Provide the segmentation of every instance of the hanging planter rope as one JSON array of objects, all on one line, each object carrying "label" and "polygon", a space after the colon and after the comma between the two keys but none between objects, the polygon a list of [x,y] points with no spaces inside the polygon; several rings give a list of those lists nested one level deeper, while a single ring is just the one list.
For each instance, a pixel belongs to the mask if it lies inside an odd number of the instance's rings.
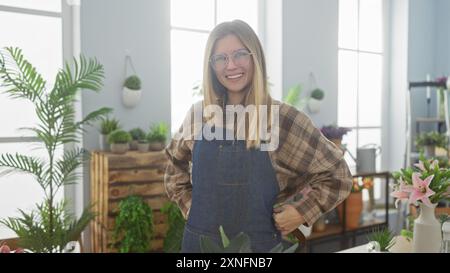
[{"label": "hanging planter rope", "polygon": [[[123,103],[126,107],[130,108],[135,107],[139,103],[141,96],[142,92],[141,87],[141,81],[137,74],[133,64],[132,58],[127,53],[125,63],[125,72],[126,78],[123,86],[122,95]],[[131,75],[128,74],[128,63],[132,70],[133,74]]]}]

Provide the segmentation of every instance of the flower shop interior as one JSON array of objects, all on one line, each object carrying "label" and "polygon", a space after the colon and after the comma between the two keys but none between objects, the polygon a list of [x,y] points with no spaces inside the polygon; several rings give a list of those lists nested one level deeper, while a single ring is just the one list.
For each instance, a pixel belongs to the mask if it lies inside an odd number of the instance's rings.
[{"label": "flower shop interior", "polygon": [[271,98],[287,103],[308,115],[317,129],[340,149],[354,179],[351,192],[344,202],[327,211],[311,226],[303,225],[282,239],[293,253],[363,252],[449,252],[450,174],[449,164],[450,82],[450,24],[447,20],[450,2],[446,0],[155,0],[0,0],[0,125],[0,252],[81,252],[85,253],[134,252],[180,252],[186,220],[175,202],[168,198],[164,182],[167,159],[164,149],[179,128],[192,104],[203,99],[202,85],[205,48],[209,33],[220,22],[240,19],[248,23],[259,37],[266,59],[268,82]]}]

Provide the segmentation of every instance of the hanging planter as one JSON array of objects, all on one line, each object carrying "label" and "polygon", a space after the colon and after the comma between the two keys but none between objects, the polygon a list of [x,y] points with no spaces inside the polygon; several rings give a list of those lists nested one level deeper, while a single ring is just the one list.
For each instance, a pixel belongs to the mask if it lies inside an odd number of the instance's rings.
[{"label": "hanging planter", "polygon": [[124,84],[122,95],[124,105],[127,107],[131,108],[136,106],[139,102],[140,101],[142,92],[141,87],[141,82],[139,77],[135,75],[134,75],[127,78]]}]

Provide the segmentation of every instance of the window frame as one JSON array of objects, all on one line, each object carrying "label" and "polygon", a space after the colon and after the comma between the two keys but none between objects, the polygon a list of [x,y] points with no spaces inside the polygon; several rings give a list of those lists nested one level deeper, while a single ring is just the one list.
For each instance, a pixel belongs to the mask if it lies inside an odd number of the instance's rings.
[{"label": "window frame", "polygon": [[[382,5],[382,28],[382,46],[381,53],[372,51],[362,50],[360,48],[359,42],[360,20],[360,0],[358,0],[357,13],[358,23],[357,32],[357,45],[356,49],[341,47],[338,42],[337,47],[337,54],[343,51],[354,52],[357,54],[357,80],[356,117],[356,126],[347,127],[352,129],[356,134],[356,148],[360,147],[359,140],[359,134],[360,130],[373,129],[380,129],[380,138],[382,151],[389,151],[389,121],[390,101],[389,97],[390,53],[390,9],[390,3],[386,0],[380,0]],[[381,114],[381,124],[378,126],[359,126],[359,96],[360,92],[359,87],[359,61],[361,53],[366,54],[375,54],[381,56],[382,65],[381,66],[382,70],[381,73],[382,78],[381,87]],[[377,171],[381,172],[389,169],[389,155],[386,153],[381,153],[381,159]],[[385,186],[386,181],[381,181],[380,186],[380,197],[376,199],[376,204],[379,205],[383,204],[386,197]],[[338,6],[338,19],[340,15],[339,10],[340,0]],[[340,126],[339,122],[339,115],[337,119],[339,127]],[[338,35],[339,33],[339,24],[338,22]],[[340,107],[338,102],[338,109]]]}]

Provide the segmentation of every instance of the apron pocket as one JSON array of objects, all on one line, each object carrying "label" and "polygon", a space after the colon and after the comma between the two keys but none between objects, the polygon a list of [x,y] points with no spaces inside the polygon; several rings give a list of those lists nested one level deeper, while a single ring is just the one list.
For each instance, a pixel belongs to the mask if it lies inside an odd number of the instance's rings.
[{"label": "apron pocket", "polygon": [[218,184],[231,186],[236,185],[244,185],[249,184],[249,173],[251,173],[249,161],[249,153],[241,148],[240,146],[234,145],[224,145],[220,147],[218,155]]}]

